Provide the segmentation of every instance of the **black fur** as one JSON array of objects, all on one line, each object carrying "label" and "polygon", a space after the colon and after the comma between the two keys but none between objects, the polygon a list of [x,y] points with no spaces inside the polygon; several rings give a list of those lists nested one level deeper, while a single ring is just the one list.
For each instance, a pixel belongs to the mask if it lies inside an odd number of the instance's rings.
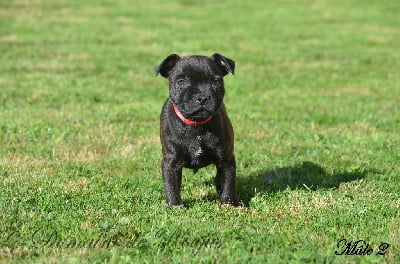
[{"label": "black fur", "polygon": [[[170,96],[165,102],[161,112],[160,121],[160,137],[163,151],[162,172],[165,189],[166,199],[169,206],[184,205],[181,197],[182,167],[191,168],[195,170],[213,164],[217,167],[215,182],[217,191],[221,197],[221,202],[226,204],[239,205],[236,189],[236,166],[234,152],[234,136],[232,126],[227,115],[223,101],[225,91],[224,88],[223,77],[229,73],[234,74],[235,64],[233,60],[216,53],[210,57],[202,56],[194,56],[180,57],[175,54],[168,56],[156,69],[156,74],[160,73],[164,77],[169,79],[169,92]],[[202,121],[211,115],[212,119],[206,124],[195,126],[185,124],[173,110],[174,103],[185,118],[195,121]]]}]

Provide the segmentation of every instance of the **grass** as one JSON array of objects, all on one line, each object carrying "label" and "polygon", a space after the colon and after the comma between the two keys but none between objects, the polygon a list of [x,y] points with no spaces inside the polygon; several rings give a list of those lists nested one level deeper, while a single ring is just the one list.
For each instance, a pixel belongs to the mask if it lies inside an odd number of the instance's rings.
[{"label": "grass", "polygon": [[[352,263],[399,262],[400,250],[400,133],[400,62],[400,3],[384,0],[367,4],[363,1],[202,1],[46,1],[0,1],[0,262],[127,263],[184,263],[188,262],[215,263],[281,262]],[[236,75],[226,77],[226,105],[235,130],[235,151],[237,159],[238,189],[243,208],[220,206],[213,184],[214,168],[201,169],[196,175],[184,170],[183,193],[186,209],[166,209],[160,168],[161,150],[158,136],[160,108],[168,94],[166,80],[154,77],[154,67],[170,53],[210,55],[217,51],[237,62]],[[372,255],[337,255],[339,239],[350,241],[365,240],[373,250]],[[384,255],[377,255],[382,242],[390,244]]]}]

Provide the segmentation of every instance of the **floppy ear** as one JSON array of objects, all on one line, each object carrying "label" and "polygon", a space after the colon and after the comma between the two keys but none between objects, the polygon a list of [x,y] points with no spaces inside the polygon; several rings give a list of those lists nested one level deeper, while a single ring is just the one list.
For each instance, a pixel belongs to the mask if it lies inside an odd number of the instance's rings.
[{"label": "floppy ear", "polygon": [[168,78],[170,72],[176,64],[180,59],[180,57],[176,54],[171,54],[160,63],[155,69],[156,76],[160,73],[163,77]]},{"label": "floppy ear", "polygon": [[234,74],[235,66],[235,62],[232,60],[228,58],[221,55],[221,54],[216,53],[212,55],[211,58],[213,58],[222,72],[224,76],[228,74],[229,72],[233,74]]}]

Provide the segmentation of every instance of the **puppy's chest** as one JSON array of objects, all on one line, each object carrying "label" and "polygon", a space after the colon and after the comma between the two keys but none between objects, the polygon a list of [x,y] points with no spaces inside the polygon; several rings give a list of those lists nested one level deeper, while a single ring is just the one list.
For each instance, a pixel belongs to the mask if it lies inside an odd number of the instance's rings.
[{"label": "puppy's chest", "polygon": [[190,140],[188,147],[187,153],[190,158],[190,162],[192,166],[202,166],[207,163],[211,163],[220,156],[220,143],[218,138],[211,135],[207,135],[203,136],[199,135]]},{"label": "puppy's chest", "polygon": [[210,143],[208,139],[207,141],[207,138],[200,136],[195,136],[197,137],[193,140],[192,141],[190,145],[190,153],[195,157],[199,157],[203,155],[208,152],[209,152],[211,144]]}]

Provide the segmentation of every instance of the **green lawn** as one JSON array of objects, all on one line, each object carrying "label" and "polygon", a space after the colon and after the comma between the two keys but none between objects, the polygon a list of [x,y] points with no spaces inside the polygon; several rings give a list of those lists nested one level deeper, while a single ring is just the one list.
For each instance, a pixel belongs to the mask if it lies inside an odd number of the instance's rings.
[{"label": "green lawn", "polygon": [[[160,1],[0,0],[0,262],[135,263],[353,263],[400,262],[400,2],[393,0],[367,1],[358,0],[195,1]],[[161,106],[168,95],[167,80],[155,76],[154,69],[169,53],[211,55],[216,51],[236,61],[236,74],[225,77],[226,94],[225,103],[235,130],[235,150],[237,162],[238,190],[243,207],[235,208],[220,205],[213,183],[214,167],[202,169],[195,175],[189,170],[184,171],[182,196],[186,204],[186,209],[168,209],[165,202],[160,166],[162,156],[158,133]],[[353,243],[362,240],[355,249],[371,255],[339,255],[345,248],[343,239]]]}]

